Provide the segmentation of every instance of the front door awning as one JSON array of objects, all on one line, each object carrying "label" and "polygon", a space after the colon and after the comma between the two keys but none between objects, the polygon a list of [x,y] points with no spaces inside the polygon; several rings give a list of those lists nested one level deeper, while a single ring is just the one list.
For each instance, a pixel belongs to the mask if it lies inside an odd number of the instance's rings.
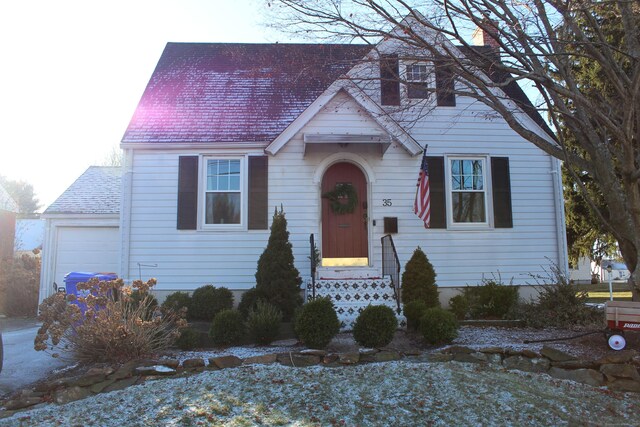
[{"label": "front door awning", "polygon": [[336,144],[341,147],[347,147],[351,145],[376,147],[379,151],[381,155],[385,153],[391,144],[392,140],[391,136],[386,134],[333,134],[305,133],[303,137],[304,143],[304,150],[305,154],[313,150],[313,147],[325,146],[329,144]]}]

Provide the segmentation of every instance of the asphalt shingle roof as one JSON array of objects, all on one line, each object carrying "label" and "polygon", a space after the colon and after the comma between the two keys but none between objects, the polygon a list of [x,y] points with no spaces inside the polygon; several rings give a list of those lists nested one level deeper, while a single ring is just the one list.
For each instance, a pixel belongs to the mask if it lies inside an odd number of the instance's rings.
[{"label": "asphalt shingle roof", "polygon": [[364,45],[282,44],[168,43],[149,82],[122,140],[123,143],[150,142],[268,142],[274,139],[318,97],[330,84],[347,71],[372,48]]},{"label": "asphalt shingle roof", "polygon": [[116,167],[90,166],[69,188],[44,211],[45,214],[119,214],[120,210],[121,180],[122,168]]}]

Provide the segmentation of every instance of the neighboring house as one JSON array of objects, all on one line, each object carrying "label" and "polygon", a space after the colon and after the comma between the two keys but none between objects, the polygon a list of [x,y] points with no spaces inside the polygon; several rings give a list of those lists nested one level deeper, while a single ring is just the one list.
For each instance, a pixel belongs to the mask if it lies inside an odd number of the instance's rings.
[{"label": "neighboring house", "polygon": [[14,243],[14,250],[16,257],[24,254],[32,256],[40,254],[44,237],[45,220],[38,218],[21,218],[16,221],[16,229]]},{"label": "neighboring house", "polygon": [[13,257],[13,250],[15,234],[16,220],[16,214],[18,211],[18,205],[4,188],[1,184],[0,187],[0,259]]},{"label": "neighboring house", "polygon": [[[236,295],[254,286],[257,262],[266,245],[273,210],[282,206],[286,214],[296,266],[307,284],[311,280],[310,235],[314,236],[323,261],[316,275],[316,290],[353,305],[340,308],[353,317],[365,302],[394,304],[388,290],[391,280],[382,264],[383,252],[392,249],[387,235],[392,236],[401,268],[419,245],[434,266],[443,303],[465,286],[500,277],[503,282],[526,286],[532,274],[543,274],[551,262],[566,270],[567,260],[559,162],[522,138],[484,104],[452,93],[453,79],[437,72],[425,53],[400,51],[393,41],[383,41],[377,46],[335,45],[168,43],[121,141],[124,157],[120,214],[120,266],[117,273],[126,280],[156,277],[158,297],[174,291],[189,291],[209,283],[236,291]],[[431,196],[431,226],[428,230],[413,212],[416,185],[423,149],[427,143]],[[545,136],[546,126],[516,83],[506,86],[506,95],[525,107],[521,119],[531,131]],[[343,214],[322,196],[343,184],[352,184],[348,195],[343,191],[337,202],[354,209]],[[390,77],[399,74],[414,83],[407,85]],[[435,86],[436,94],[421,89],[426,85]],[[49,207],[44,217],[54,219]]]},{"label": "neighboring house", "polygon": [[42,217],[45,221],[40,292],[40,301],[54,292],[54,282],[59,286],[64,286],[64,276],[71,271],[100,272],[118,272],[120,262],[120,241],[119,224],[121,181],[121,169],[117,167],[105,167],[91,166],[57,199],[43,212]]},{"label": "neighboring house", "polygon": [[596,273],[595,264],[587,257],[580,257],[576,265],[569,267],[569,274],[570,280],[576,283],[591,283],[592,279]]}]

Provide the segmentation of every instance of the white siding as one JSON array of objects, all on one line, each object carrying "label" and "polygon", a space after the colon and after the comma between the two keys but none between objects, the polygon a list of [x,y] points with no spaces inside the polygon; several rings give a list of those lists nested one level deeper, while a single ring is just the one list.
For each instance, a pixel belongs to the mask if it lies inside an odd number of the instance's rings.
[{"label": "white siding", "polygon": [[[438,286],[451,287],[477,284],[484,278],[501,277],[504,282],[524,283],[530,280],[528,274],[541,274],[550,263],[563,263],[558,247],[558,229],[553,182],[553,159],[515,134],[503,121],[486,114],[485,105],[458,100],[458,107],[437,108],[410,129],[411,135],[422,145],[429,143],[429,155],[479,154],[489,156],[509,157],[512,190],[513,228],[466,231],[426,229],[413,213],[413,203],[420,156],[411,157],[400,145],[392,144],[382,157],[375,147],[329,145],[304,152],[303,133],[383,133],[383,129],[346,95],[340,95],[311,120],[285,147],[269,160],[269,206],[284,206],[297,266],[302,276],[309,276],[309,234],[314,233],[321,249],[320,191],[318,178],[329,164],[328,159],[338,159],[341,154],[369,170],[369,218],[376,221],[376,226],[370,225],[370,263],[375,267],[380,265],[381,255],[380,239],[383,234],[383,217],[398,217],[399,234],[393,236],[401,264],[406,264],[416,246],[421,246],[435,267]],[[252,288],[258,258],[266,245],[269,231],[176,231],[176,215],[178,155],[208,154],[194,150],[174,151],[152,150],[136,150],[133,156],[132,193],[128,270],[122,273],[129,278],[147,277],[158,277],[158,290],[192,289],[206,283],[237,289]],[[393,206],[382,207],[382,199],[391,199]]]}]

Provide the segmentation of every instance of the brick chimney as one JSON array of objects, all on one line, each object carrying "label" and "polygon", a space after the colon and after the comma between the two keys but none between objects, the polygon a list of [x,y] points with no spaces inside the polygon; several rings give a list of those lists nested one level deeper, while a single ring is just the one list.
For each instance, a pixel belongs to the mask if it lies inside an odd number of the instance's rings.
[{"label": "brick chimney", "polygon": [[486,19],[482,24],[484,28],[478,27],[472,35],[472,40],[474,45],[479,46],[488,46],[496,49],[500,48],[498,41],[499,35],[498,23],[490,19]]}]

